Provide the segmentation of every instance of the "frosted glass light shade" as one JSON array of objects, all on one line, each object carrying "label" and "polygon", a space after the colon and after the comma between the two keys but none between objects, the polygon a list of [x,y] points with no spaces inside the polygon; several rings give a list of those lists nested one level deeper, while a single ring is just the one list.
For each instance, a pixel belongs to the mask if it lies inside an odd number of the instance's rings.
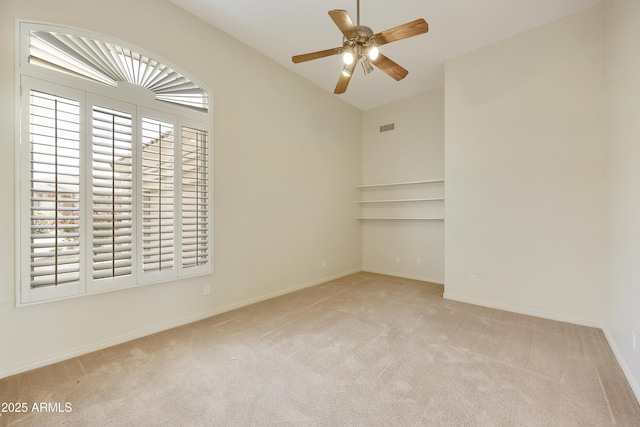
[{"label": "frosted glass light shade", "polygon": [[344,64],[348,65],[352,64],[354,60],[354,56],[351,52],[347,51],[348,52],[345,52],[343,56],[343,60]]},{"label": "frosted glass light shade", "polygon": [[377,47],[376,46],[372,46],[368,51],[368,55],[369,59],[374,60],[376,60],[379,54],[379,51]]}]

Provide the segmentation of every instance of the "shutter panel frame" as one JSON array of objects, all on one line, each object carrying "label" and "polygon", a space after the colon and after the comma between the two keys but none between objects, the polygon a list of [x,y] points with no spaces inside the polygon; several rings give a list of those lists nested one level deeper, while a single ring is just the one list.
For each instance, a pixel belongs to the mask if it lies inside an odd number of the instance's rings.
[{"label": "shutter panel frame", "polygon": [[[26,76],[21,76],[22,90],[20,100],[22,121],[21,133],[26,138],[22,141],[18,168],[20,176],[18,192],[20,200],[17,206],[21,232],[20,237],[20,272],[17,276],[21,285],[16,296],[17,305],[61,299],[83,294],[85,290],[84,273],[83,235],[80,231],[84,223],[83,207],[81,200],[84,148],[81,142],[84,138],[84,92]],[[51,116],[52,110],[40,105],[31,108],[35,98],[41,97],[60,100],[65,99],[73,105],[76,112],[70,115],[67,110],[58,117],[57,125]],[[55,161],[63,169],[57,178],[48,170]],[[48,151],[55,145],[60,149],[57,156]],[[57,142],[54,127],[59,129]]]},{"label": "shutter panel frame", "polygon": [[147,108],[139,108],[138,166],[140,173],[138,181],[139,197],[139,220],[137,233],[138,243],[137,251],[139,256],[138,270],[141,283],[147,284],[170,280],[178,278],[178,228],[177,224],[179,216],[178,207],[178,175],[179,167],[177,156],[179,145],[176,135],[178,127],[178,116]]},{"label": "shutter panel frame", "polygon": [[[182,120],[180,124],[180,200],[180,251],[179,255],[180,273],[182,277],[213,273],[213,185],[212,180],[213,172],[211,130],[206,123],[190,120]],[[199,167],[193,162],[200,162]]]},{"label": "shutter panel frame", "polygon": [[90,292],[100,292],[135,286],[137,279],[135,273],[135,263],[137,259],[135,247],[136,195],[135,187],[136,173],[135,166],[136,106],[126,103],[91,95],[89,107],[91,119],[87,125],[90,130],[89,151],[86,162],[90,166],[87,176],[87,203],[90,204],[91,222],[90,228],[91,243],[86,249],[89,254],[86,259],[90,266],[87,270],[86,278]]}]

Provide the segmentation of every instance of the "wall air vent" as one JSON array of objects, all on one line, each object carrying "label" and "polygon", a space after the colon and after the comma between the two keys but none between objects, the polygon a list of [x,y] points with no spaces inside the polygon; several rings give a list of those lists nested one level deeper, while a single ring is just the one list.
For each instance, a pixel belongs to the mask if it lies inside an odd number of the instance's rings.
[{"label": "wall air vent", "polygon": [[395,129],[395,124],[393,123],[390,124],[382,125],[379,127],[379,132],[383,132],[390,131]]}]

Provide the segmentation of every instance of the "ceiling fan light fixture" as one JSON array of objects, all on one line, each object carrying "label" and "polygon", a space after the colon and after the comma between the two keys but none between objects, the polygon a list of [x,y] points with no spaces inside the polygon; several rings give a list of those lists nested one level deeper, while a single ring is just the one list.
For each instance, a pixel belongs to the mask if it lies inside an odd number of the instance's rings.
[{"label": "ceiling fan light fixture", "polygon": [[378,57],[379,53],[379,49],[374,45],[373,45],[368,49],[367,54],[369,59],[375,61]]},{"label": "ceiling fan light fixture", "polygon": [[341,94],[346,91],[357,63],[360,62],[365,74],[371,73],[375,66],[397,81],[401,80],[407,76],[408,71],[398,64],[379,52],[378,48],[383,45],[419,35],[428,32],[428,23],[422,18],[376,33],[369,27],[360,24],[360,1],[357,0],[357,24],[356,26],[346,10],[337,9],[328,11],[329,15],[342,34],[342,46],[292,57],[293,63],[298,63],[340,54],[344,64],[333,94]]},{"label": "ceiling fan light fixture", "polygon": [[344,52],[343,57],[343,61],[345,65],[349,65],[353,63],[354,59],[355,59],[353,53],[347,50],[347,51]]}]

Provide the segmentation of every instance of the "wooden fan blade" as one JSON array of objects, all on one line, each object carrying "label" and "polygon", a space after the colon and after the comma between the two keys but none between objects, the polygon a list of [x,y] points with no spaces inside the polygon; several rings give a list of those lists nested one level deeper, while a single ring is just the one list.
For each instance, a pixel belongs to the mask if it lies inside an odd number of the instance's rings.
[{"label": "wooden fan blade", "polygon": [[332,10],[328,12],[328,13],[334,22],[346,38],[354,38],[358,37],[358,33],[347,11],[345,10]]},{"label": "wooden fan blade", "polygon": [[377,60],[370,60],[370,62],[380,69],[393,78],[397,81],[399,81],[406,77],[409,71],[407,70],[392,60],[380,53],[376,59]]},{"label": "wooden fan blade", "polygon": [[300,55],[296,55],[292,57],[293,63],[298,63],[317,59],[333,55],[337,55],[342,53],[343,49],[339,47],[315,52]]},{"label": "wooden fan blade", "polygon": [[345,92],[349,83],[358,61],[353,61],[351,65],[345,66],[344,71],[340,73],[339,79],[335,88],[334,94],[341,94]]},{"label": "wooden fan blade", "polygon": [[423,18],[377,33],[374,37],[375,42],[378,46],[422,34],[428,32],[429,28],[427,23]]}]

